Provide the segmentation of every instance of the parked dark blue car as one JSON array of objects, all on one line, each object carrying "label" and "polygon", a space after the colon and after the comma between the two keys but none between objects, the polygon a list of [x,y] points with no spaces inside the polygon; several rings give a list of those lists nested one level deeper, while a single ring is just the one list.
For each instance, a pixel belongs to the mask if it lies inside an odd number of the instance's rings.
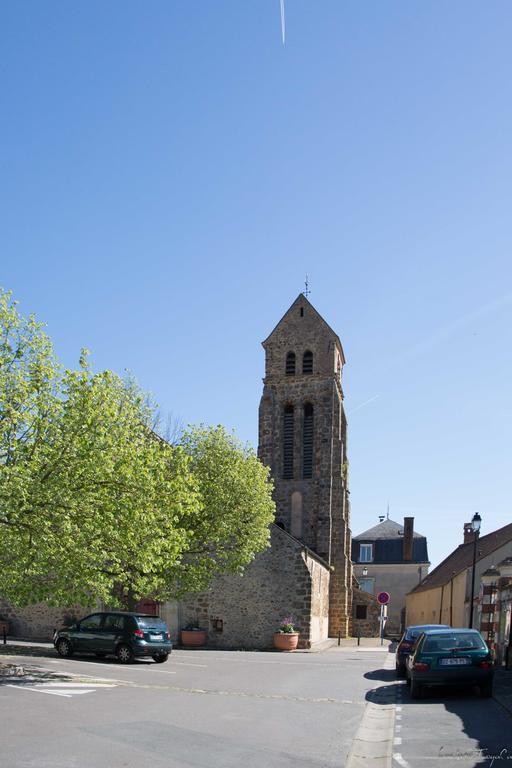
[{"label": "parked dark blue car", "polygon": [[436,629],[448,629],[449,625],[435,624],[417,625],[407,627],[404,632],[399,642],[396,653],[396,674],[400,677],[404,677],[406,673],[406,665],[407,659],[411,652],[416,641],[423,632]]},{"label": "parked dark blue car", "polygon": [[91,653],[99,657],[115,655],[121,663],[130,663],[137,657],[152,657],[156,663],[166,662],[172,649],[168,628],[165,622],[156,616],[139,613],[113,611],[93,613],[68,627],[56,631],[53,639],[55,648],[61,657],[68,658],[75,653],[78,655]]}]

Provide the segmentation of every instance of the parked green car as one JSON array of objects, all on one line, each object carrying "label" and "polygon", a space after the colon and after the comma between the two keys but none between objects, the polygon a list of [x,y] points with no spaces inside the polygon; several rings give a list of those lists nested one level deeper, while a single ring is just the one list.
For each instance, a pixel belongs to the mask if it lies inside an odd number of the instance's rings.
[{"label": "parked green car", "polygon": [[74,654],[91,653],[99,657],[115,655],[121,663],[130,663],[137,657],[150,657],[159,663],[167,661],[172,645],[167,625],[163,620],[156,616],[139,613],[114,611],[110,612],[98,612],[85,617],[71,626],[55,631],[53,641],[56,649],[60,656],[67,658]]},{"label": "parked green car", "polygon": [[471,686],[478,686],[482,697],[492,697],[492,688],[494,668],[491,652],[478,631],[464,628],[431,630],[424,632],[418,639],[410,655],[406,661],[406,671],[407,681],[410,685],[411,698],[416,699],[421,697],[426,686],[466,685]]}]

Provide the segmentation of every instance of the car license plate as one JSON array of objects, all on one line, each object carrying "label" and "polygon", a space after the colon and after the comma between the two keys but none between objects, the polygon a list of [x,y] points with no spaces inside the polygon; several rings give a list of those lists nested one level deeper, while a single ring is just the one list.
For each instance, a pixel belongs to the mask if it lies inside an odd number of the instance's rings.
[{"label": "car license plate", "polygon": [[451,666],[462,665],[466,665],[470,664],[470,659],[467,657],[456,657],[454,658],[445,658],[440,660],[440,665],[447,665]]},{"label": "car license plate", "polygon": [[151,636],[151,640],[156,641],[162,641],[163,639],[163,638],[162,634],[152,634]]}]

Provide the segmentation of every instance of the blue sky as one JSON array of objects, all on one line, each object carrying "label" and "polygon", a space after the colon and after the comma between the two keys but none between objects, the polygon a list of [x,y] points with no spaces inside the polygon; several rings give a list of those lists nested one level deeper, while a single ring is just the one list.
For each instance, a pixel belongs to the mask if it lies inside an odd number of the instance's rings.
[{"label": "blue sky", "polygon": [[167,0],[163,2],[44,2],[0,3],[0,218],[0,284],[14,291],[23,309],[45,320],[62,362],[75,366],[82,345],[91,349],[96,368],[130,369],[166,412],[186,423],[224,423],[255,446],[264,357],[260,344],[310,278],[313,304],[340,335],[347,359],[344,380],[349,426],[353,534],[377,522],[389,502],[393,519],[414,514],[416,529],[427,535],[434,565],[462,540],[462,525],[477,509],[483,517],[482,534],[510,522],[512,325],[511,243],[512,177],[512,6],[508,0],[475,0],[358,2],[286,0],[286,46],[281,43],[279,0]]}]

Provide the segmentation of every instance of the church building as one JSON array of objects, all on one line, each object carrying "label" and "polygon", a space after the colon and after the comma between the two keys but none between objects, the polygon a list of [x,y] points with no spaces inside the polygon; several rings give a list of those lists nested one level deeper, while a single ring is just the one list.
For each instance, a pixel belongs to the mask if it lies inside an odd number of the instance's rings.
[{"label": "church building", "polygon": [[271,546],[246,568],[243,576],[225,576],[216,579],[210,590],[182,604],[180,622],[183,627],[190,619],[209,627],[208,644],[215,647],[269,647],[275,630],[284,616],[291,616],[300,630],[300,645],[306,648],[331,636],[347,637],[351,631],[352,585],[350,510],[348,486],[347,427],[343,404],[342,373],[345,360],[340,339],[304,295],[300,294],[265,341],[265,375],[259,413],[259,459],[271,469],[276,507],[276,523],[271,525]]},{"label": "church building", "polygon": [[[141,603],[140,609],[157,613],[168,622],[173,642],[178,640],[180,630],[191,624],[208,629],[208,647],[247,649],[265,649],[272,646],[272,637],[285,617],[290,617],[300,633],[299,647],[308,648],[331,637],[348,637],[352,628],[352,596],[355,595],[355,629],[359,631],[358,620],[367,620],[367,605],[373,598],[355,588],[352,571],[347,448],[347,427],[343,404],[342,373],[345,360],[340,339],[304,295],[300,294],[265,341],[265,375],[259,413],[259,458],[271,469],[277,517],[270,527],[270,546],[245,568],[243,575],[227,575],[216,578],[208,590],[182,600],[158,605],[152,601]],[[16,610],[0,597],[0,609],[11,621],[12,635],[48,638],[54,626],[60,626],[65,610],[38,605]]]}]

